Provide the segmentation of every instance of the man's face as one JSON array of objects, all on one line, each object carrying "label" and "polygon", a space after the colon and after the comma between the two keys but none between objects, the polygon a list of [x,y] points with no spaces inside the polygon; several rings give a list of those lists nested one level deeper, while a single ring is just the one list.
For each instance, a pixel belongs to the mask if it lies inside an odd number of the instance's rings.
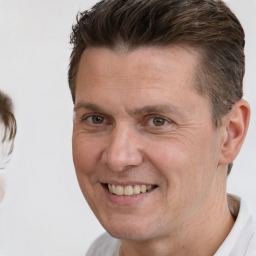
[{"label": "man's face", "polygon": [[73,155],[76,172],[81,189],[88,203],[96,216],[108,232],[114,236],[123,239],[141,240],[159,237],[169,234],[190,222],[194,216],[199,215],[211,204],[212,197],[218,198],[216,176],[218,162],[221,152],[221,130],[213,127],[210,102],[208,98],[198,94],[195,88],[194,76],[199,60],[199,54],[190,48],[175,47],[161,48],[152,47],[142,48],[126,53],[116,53],[110,50],[102,48],[89,48],[83,53],[78,71],[75,106],[75,117],[73,135]]}]

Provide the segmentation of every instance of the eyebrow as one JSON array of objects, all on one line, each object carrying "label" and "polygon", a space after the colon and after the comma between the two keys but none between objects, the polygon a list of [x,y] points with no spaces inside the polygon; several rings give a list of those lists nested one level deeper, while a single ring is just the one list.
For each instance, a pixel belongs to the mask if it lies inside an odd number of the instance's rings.
[{"label": "eyebrow", "polygon": [[86,109],[91,110],[97,112],[104,112],[104,110],[102,108],[95,104],[87,102],[79,101],[81,102],[79,102],[75,105],[73,111],[74,109],[74,113],[75,112],[80,109]]},{"label": "eyebrow", "polygon": [[177,113],[177,112],[181,113],[182,111],[181,109],[177,107],[170,104],[161,104],[159,105],[148,105],[141,108],[138,108],[132,111],[132,114],[135,115],[139,115],[153,113],[161,113],[165,114],[170,113]]},{"label": "eyebrow", "polygon": [[[172,113],[181,114],[185,115],[186,113],[185,111],[178,107],[170,104],[160,104],[158,105],[147,105],[140,108],[136,108],[133,110],[129,110],[127,111],[129,114],[137,116],[138,115],[142,115],[156,113],[161,113],[165,114]],[[74,106],[74,112],[75,112],[80,109],[85,109],[90,110],[95,112],[99,112],[103,113],[107,111],[103,108],[93,103],[81,101]]]}]

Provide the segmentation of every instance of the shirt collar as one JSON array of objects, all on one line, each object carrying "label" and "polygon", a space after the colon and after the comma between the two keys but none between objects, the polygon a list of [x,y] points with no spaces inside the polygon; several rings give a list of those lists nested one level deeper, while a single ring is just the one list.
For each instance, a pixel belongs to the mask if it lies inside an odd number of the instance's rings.
[{"label": "shirt collar", "polygon": [[229,256],[227,255],[238,256],[244,255],[252,238],[255,232],[255,224],[251,215],[247,207],[245,202],[240,198],[232,195],[228,195],[228,202],[230,210],[233,216],[236,220],[234,225],[229,234],[221,246],[218,250],[213,256],[224,256],[222,255]]}]

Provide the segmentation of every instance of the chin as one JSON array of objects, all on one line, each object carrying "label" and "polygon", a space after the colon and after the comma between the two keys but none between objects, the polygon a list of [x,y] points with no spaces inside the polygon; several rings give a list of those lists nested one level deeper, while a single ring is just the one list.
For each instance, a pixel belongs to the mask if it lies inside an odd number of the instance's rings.
[{"label": "chin", "polygon": [[143,241],[150,240],[152,237],[147,234],[146,236],[146,233],[148,232],[137,232],[133,230],[134,231],[120,230],[119,231],[113,230],[106,231],[113,237],[120,240],[126,240],[139,241]]},{"label": "chin", "polygon": [[103,226],[108,233],[113,237],[121,240],[125,240],[142,241],[152,239],[153,236],[152,233],[153,226],[152,228],[149,223],[143,223],[142,224],[140,220],[131,221],[127,221],[121,220],[123,221],[115,221],[114,223],[110,221],[105,225],[103,225]]}]

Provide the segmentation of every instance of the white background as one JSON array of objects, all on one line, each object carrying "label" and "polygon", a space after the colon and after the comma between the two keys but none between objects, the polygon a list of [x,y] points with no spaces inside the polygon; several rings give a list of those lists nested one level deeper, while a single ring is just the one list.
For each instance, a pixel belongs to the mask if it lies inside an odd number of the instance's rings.
[{"label": "white background", "polygon": [[[6,183],[6,193],[4,201],[0,205],[0,256],[79,256],[84,254],[90,244],[103,230],[91,212],[83,198],[76,180],[72,159],[71,146],[72,124],[72,103],[67,81],[67,73],[70,50],[69,37],[77,12],[87,9],[97,1],[79,0],[0,0],[0,88],[11,96],[15,105],[15,112],[18,124],[18,132],[12,162],[4,172]],[[237,15],[244,27],[246,34],[246,74],[244,82],[245,90],[245,98],[250,102],[252,110],[251,123],[247,139],[228,180],[228,190],[245,198],[256,215],[256,78],[256,35],[255,31],[256,23],[256,0],[228,0],[228,4]]]}]

